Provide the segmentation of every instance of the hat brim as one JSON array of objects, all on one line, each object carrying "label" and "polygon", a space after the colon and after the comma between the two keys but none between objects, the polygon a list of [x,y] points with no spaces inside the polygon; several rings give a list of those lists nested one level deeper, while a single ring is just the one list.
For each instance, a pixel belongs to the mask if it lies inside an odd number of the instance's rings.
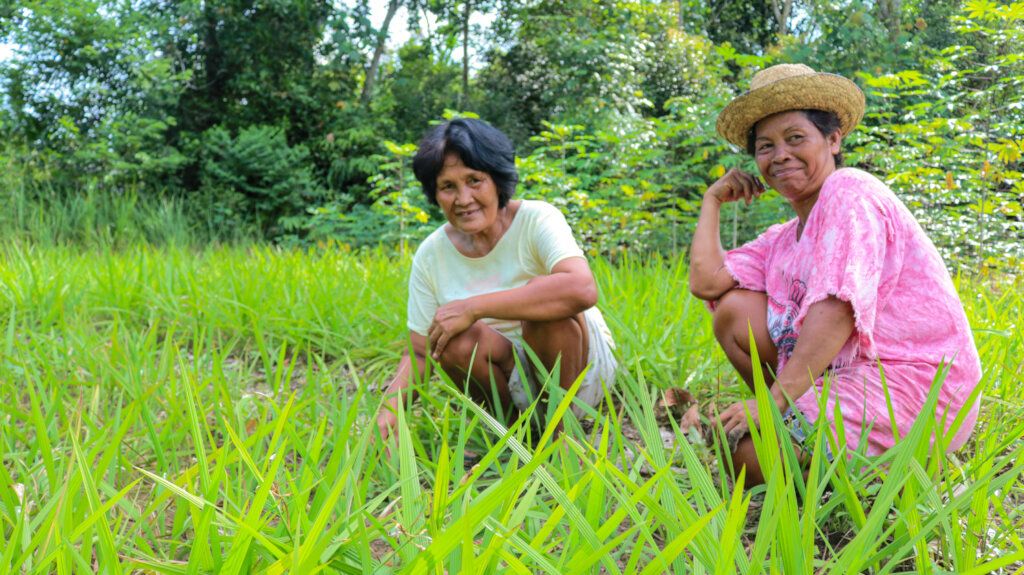
[{"label": "hat brim", "polygon": [[865,96],[855,83],[839,75],[823,73],[812,73],[787,77],[770,83],[738,96],[719,114],[716,124],[718,135],[745,150],[749,132],[758,121],[774,114],[791,110],[813,109],[837,113],[844,136],[850,133],[862,120],[865,108]]}]

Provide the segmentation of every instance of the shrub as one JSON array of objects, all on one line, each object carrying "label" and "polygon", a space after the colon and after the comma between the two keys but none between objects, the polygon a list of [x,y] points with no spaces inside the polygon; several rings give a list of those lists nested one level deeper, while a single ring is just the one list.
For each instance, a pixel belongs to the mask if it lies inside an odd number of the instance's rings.
[{"label": "shrub", "polygon": [[266,237],[275,238],[301,225],[305,208],[310,202],[323,196],[325,191],[316,184],[311,173],[308,150],[304,145],[289,146],[282,129],[274,126],[258,125],[241,129],[234,138],[222,125],[206,130],[202,137],[200,155],[200,192],[204,201],[209,203],[209,215],[211,227],[253,225],[259,228]]}]

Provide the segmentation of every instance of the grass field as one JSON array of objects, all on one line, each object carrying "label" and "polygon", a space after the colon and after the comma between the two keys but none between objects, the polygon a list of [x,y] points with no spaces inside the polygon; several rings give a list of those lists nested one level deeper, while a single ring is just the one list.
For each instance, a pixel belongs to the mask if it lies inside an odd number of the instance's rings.
[{"label": "grass field", "polygon": [[[685,268],[660,260],[593,263],[623,366],[620,386],[583,425],[569,420],[565,436],[526,440],[523,425],[495,420],[440,376],[425,384],[423,398],[403,419],[412,423],[389,458],[370,440],[378,394],[402,348],[407,262],[374,252],[353,254],[341,249],[287,251],[264,247],[191,249],[138,247],[115,250],[42,247],[7,242],[0,252],[0,573],[463,573],[894,573],[1024,573],[1024,389],[1022,385],[1024,305],[1017,284],[964,280],[959,284],[983,360],[982,417],[969,444],[955,454],[938,457],[928,445],[935,422],[923,417],[899,446],[881,458],[813,459],[807,481],[792,470],[792,449],[776,435],[777,415],[766,414],[760,439],[770,485],[745,492],[720,472],[719,448],[674,425],[659,402],[665,389],[687,387],[708,410],[739,397],[741,390],[710,337],[710,317],[686,291]],[[468,471],[463,464],[467,449],[484,457]],[[549,408],[553,420],[566,410],[564,401]]]}]

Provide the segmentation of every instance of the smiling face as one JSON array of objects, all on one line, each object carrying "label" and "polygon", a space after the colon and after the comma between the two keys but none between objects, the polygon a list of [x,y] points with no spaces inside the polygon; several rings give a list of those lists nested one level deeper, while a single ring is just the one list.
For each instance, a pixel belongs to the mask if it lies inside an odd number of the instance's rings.
[{"label": "smiling face", "polygon": [[833,155],[840,152],[841,134],[838,130],[825,137],[802,111],[787,111],[767,117],[757,124],[754,145],[754,157],[766,183],[795,205],[808,200],[813,203],[825,180],[836,168]]},{"label": "smiling face", "polygon": [[444,165],[436,180],[437,185],[436,200],[447,220],[453,228],[464,234],[471,235],[491,230],[497,222],[499,213],[499,202],[497,188],[491,176],[486,172],[471,169],[464,164],[457,154],[448,154],[445,158]]}]

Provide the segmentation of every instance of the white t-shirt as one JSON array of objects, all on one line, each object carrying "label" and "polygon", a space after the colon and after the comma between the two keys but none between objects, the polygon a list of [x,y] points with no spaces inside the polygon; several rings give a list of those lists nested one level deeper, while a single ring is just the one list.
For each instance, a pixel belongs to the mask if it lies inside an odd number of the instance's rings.
[{"label": "white t-shirt", "polygon": [[[550,204],[540,201],[523,200],[510,226],[491,252],[480,258],[467,257],[457,250],[448,237],[442,225],[424,240],[414,255],[409,283],[408,316],[408,329],[426,337],[436,310],[446,303],[478,295],[516,288],[526,284],[531,278],[551,274],[554,266],[566,258],[584,256],[561,212]],[[501,320],[485,317],[484,322],[507,337],[518,338],[521,334],[521,322],[517,320]]]}]

